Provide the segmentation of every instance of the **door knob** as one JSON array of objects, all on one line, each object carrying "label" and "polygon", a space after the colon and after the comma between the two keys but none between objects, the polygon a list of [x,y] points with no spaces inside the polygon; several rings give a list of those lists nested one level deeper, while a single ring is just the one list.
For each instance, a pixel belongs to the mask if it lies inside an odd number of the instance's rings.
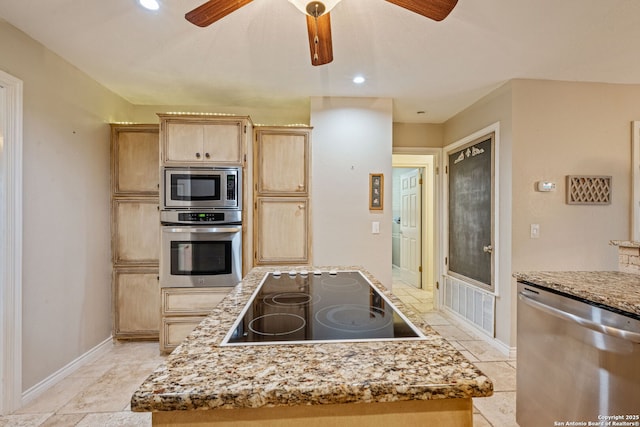
[{"label": "door knob", "polygon": [[487,245],[489,246],[484,246],[483,248],[483,252],[488,253],[492,253],[493,248],[492,247],[491,245]]}]

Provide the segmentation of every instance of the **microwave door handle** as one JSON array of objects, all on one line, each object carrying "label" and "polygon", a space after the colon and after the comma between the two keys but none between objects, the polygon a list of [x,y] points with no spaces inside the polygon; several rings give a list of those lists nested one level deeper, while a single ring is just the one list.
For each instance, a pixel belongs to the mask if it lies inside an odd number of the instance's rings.
[{"label": "microwave door handle", "polygon": [[242,231],[242,227],[194,227],[187,228],[173,227],[168,227],[164,229],[165,232],[176,233],[234,233]]}]

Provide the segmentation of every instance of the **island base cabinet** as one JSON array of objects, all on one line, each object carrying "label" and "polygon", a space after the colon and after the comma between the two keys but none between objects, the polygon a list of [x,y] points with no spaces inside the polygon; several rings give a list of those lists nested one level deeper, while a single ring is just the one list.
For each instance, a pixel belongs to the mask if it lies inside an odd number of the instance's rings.
[{"label": "island base cabinet", "polygon": [[473,407],[471,398],[457,399],[416,400],[411,401],[320,405],[308,405],[285,407],[250,409],[219,409],[211,410],[152,412],[152,426],[193,426],[212,425],[218,427],[295,427],[299,426],[310,427],[329,427],[396,426],[401,427],[414,426],[469,427],[473,425]]}]

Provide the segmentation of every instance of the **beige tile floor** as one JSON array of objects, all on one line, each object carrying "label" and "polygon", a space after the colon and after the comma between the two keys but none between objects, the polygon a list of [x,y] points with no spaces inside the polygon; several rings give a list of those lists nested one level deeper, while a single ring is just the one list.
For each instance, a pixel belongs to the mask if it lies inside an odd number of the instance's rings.
[{"label": "beige tile floor", "polygon": [[488,344],[473,331],[454,319],[447,316],[441,312],[434,311],[432,292],[419,289],[404,283],[394,275],[393,292],[398,298],[418,313],[440,334],[488,376],[494,382],[494,395],[490,397],[474,399],[474,427],[481,427],[491,426],[496,427],[518,427],[515,418],[516,366],[516,360],[507,357]]},{"label": "beige tile floor", "polygon": [[[109,352],[94,362],[83,367],[60,382],[37,399],[10,415],[0,418],[0,426],[41,426],[45,427],[70,426],[88,427],[101,426],[151,426],[150,413],[135,413],[130,411],[129,399],[135,389],[163,359],[158,350],[158,342],[124,342],[114,344]],[[393,286],[394,291],[401,300],[423,315],[430,324],[494,381],[495,394],[490,398],[474,399],[474,427],[492,426],[497,427],[517,426],[515,419],[515,360],[505,357],[461,325],[439,313],[433,311],[433,302],[430,293],[396,282]]]}]

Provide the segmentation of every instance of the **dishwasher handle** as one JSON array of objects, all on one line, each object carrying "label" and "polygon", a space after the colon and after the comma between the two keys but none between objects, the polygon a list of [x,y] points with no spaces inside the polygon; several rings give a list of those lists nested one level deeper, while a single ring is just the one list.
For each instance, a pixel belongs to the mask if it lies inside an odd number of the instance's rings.
[{"label": "dishwasher handle", "polygon": [[532,299],[526,292],[521,291],[518,295],[519,300],[532,307],[559,318],[573,322],[594,331],[636,343],[640,343],[640,333],[605,325],[600,324],[596,322],[556,308]]}]

